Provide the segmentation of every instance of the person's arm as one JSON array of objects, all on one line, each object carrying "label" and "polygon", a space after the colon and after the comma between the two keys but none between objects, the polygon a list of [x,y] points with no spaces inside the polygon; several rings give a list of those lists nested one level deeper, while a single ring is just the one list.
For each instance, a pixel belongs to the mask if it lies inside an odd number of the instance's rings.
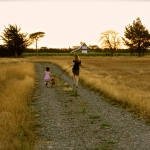
[{"label": "person's arm", "polygon": [[80,66],[83,66],[82,63],[83,62],[80,62]]},{"label": "person's arm", "polygon": [[75,64],[74,60],[73,62],[70,66],[70,67],[74,66],[74,62]]},{"label": "person's arm", "polygon": [[75,64],[71,64],[70,67],[71,67]]}]

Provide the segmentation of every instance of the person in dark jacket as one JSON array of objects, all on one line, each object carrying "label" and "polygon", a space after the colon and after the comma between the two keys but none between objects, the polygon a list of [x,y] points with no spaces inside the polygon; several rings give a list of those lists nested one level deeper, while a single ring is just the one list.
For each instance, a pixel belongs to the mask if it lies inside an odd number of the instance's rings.
[{"label": "person in dark jacket", "polygon": [[70,66],[74,66],[72,67],[73,79],[73,83],[74,81],[73,87],[74,85],[77,89],[78,87],[79,78],[80,70],[80,66],[82,66],[80,58],[78,55],[74,55],[75,59],[73,60],[73,64]]}]

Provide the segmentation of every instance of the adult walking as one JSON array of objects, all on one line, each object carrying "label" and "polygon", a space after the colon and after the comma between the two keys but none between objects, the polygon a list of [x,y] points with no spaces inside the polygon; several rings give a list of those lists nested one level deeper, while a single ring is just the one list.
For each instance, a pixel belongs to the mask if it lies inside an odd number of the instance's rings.
[{"label": "adult walking", "polygon": [[77,89],[78,87],[79,78],[80,70],[80,66],[82,66],[80,58],[77,54],[75,55],[74,56],[75,60],[74,58],[73,63],[71,66],[74,66],[72,67],[73,79],[73,83],[74,81],[73,87],[74,85]]}]

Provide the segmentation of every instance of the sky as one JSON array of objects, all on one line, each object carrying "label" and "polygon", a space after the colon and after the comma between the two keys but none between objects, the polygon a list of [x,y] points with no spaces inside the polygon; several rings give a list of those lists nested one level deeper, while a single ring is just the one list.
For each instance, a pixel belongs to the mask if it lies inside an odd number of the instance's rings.
[{"label": "sky", "polygon": [[[53,48],[68,48],[74,46],[80,45],[81,41],[86,43],[88,45],[99,45],[100,33],[104,32],[108,30],[114,30],[119,33],[120,37],[124,35],[125,26],[132,24],[134,20],[139,17],[147,29],[150,30],[150,16],[149,18],[150,10],[150,1],[146,0],[0,0],[0,36],[4,30],[9,24],[13,25],[15,24],[21,28],[21,33],[28,33],[28,35],[35,32],[45,32],[45,36],[38,41],[38,48],[42,47]],[[4,43],[0,39],[0,44]],[[35,45],[29,46],[35,48]]]}]

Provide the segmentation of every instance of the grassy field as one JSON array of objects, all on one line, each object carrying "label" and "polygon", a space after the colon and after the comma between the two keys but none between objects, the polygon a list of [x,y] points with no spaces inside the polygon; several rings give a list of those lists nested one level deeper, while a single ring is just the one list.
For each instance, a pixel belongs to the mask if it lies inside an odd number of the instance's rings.
[{"label": "grassy field", "polygon": [[32,95],[34,89],[35,79],[34,65],[33,63],[25,62],[24,60],[20,59],[14,59],[8,58],[10,59],[1,58],[0,61],[0,94],[0,149],[3,150],[27,150],[32,149],[33,142],[35,137],[33,132],[31,129],[33,126],[34,122],[32,114],[30,109],[29,106],[31,99],[31,93]]},{"label": "grassy field", "polygon": [[[149,67],[150,57],[120,57],[87,57],[81,56],[83,67],[81,67],[80,80],[85,85],[96,91],[100,93],[111,100],[112,102],[116,102],[122,106],[130,111],[132,111],[138,115],[138,117],[149,118],[150,120],[150,80],[149,75],[150,77],[150,71]],[[74,57],[72,56],[53,56],[45,57],[47,56],[43,57],[32,57],[32,61],[47,62],[51,62],[56,64],[62,68],[64,71],[71,64]],[[70,68],[66,70],[69,75],[72,76],[71,68]]]},{"label": "grassy field", "polygon": [[[35,88],[35,77],[34,62],[50,62],[55,64],[59,66],[64,70],[66,69],[67,73],[72,76],[71,68],[68,68],[74,58],[73,56],[41,56],[37,57],[36,57],[17,58],[19,59],[11,58],[1,58],[0,61],[0,103],[0,149],[7,150],[25,150],[32,149],[33,144],[35,136],[33,131],[35,123],[33,115],[34,115],[30,109],[30,104],[32,100],[31,96]],[[88,56],[90,57],[81,56],[82,64],[80,75],[80,82],[99,93],[112,103],[122,106],[130,111],[132,111],[139,117],[145,118],[150,120],[150,71],[149,67],[150,57],[145,57],[141,58],[137,57],[96,57]],[[43,67],[43,72],[45,69]]]}]

